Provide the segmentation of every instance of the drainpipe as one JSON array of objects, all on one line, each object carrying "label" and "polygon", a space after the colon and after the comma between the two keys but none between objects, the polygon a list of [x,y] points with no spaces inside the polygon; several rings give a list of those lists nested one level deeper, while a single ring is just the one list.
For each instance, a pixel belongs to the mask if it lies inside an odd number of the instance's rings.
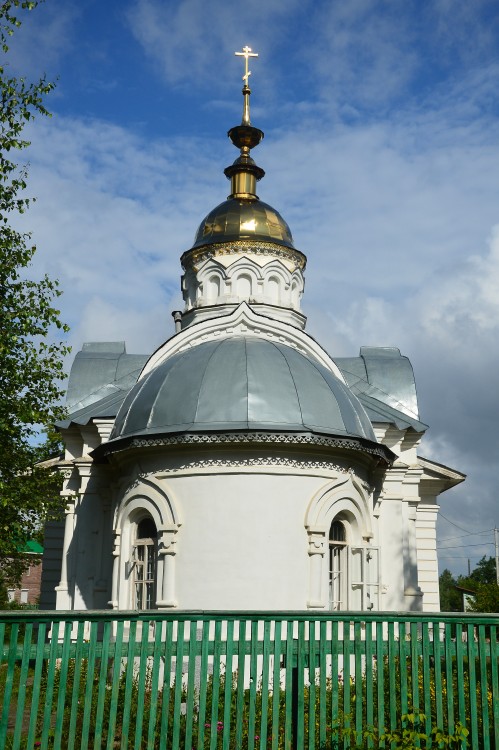
[{"label": "drainpipe", "polygon": [[182,311],[174,311],[170,314],[172,314],[174,320],[175,326],[175,332],[176,334],[180,332],[181,330]]}]

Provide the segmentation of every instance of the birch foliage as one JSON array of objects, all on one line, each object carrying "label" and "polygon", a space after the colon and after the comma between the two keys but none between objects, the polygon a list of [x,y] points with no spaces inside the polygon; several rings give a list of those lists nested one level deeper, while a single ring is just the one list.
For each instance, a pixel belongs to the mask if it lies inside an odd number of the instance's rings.
[{"label": "birch foliage", "polygon": [[25,126],[36,116],[50,116],[43,101],[54,86],[43,77],[35,83],[14,75],[9,64],[9,44],[12,34],[18,30],[24,15],[34,10],[37,3],[20,0],[8,0],[0,4],[0,91],[2,104],[0,114],[0,588],[14,584],[21,574],[25,561],[21,553],[26,541],[39,535],[43,521],[60,507],[58,480],[54,473],[36,465],[40,460],[48,457],[53,449],[57,450],[57,441],[52,437],[42,446],[37,445],[40,433],[51,426],[62,413],[60,404],[62,393],[63,359],[69,350],[63,339],[67,328],[60,320],[56,302],[61,293],[57,282],[46,275],[41,278],[32,278],[30,266],[36,249],[32,243],[30,234],[18,230],[19,218],[29,207],[30,199],[27,194],[27,168],[24,164],[22,151],[30,145],[24,134]]}]

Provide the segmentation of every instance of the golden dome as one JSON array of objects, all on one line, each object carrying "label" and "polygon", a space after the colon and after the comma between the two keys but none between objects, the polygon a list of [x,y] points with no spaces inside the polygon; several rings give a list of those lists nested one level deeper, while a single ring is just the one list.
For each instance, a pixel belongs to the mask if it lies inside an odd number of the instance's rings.
[{"label": "golden dome", "polygon": [[264,137],[264,132],[251,125],[249,114],[249,103],[250,89],[248,85],[248,58],[259,56],[246,46],[241,53],[235,53],[245,58],[246,68],[243,90],[244,103],[242,123],[229,130],[228,135],[233,144],[240,150],[240,156],[223,172],[231,182],[231,193],[226,201],[220,204],[209,213],[201,223],[196,234],[192,250],[206,246],[241,241],[252,241],[256,243],[272,243],[294,250],[293,239],[288,225],[279,213],[269,205],[259,200],[256,191],[256,184],[265,174],[264,170],[256,164],[250,155],[251,149],[256,147]]},{"label": "golden dome", "polygon": [[197,248],[205,245],[242,240],[240,239],[270,242],[294,249],[292,234],[286,222],[278,212],[269,205],[259,200],[250,200],[230,198],[211,211],[200,224],[195,237],[193,248]]}]

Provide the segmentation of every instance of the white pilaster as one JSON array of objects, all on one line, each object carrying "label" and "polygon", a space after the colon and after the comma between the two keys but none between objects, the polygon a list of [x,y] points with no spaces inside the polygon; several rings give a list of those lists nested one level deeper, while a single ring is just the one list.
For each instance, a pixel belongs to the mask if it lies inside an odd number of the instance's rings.
[{"label": "white pilaster", "polygon": [[173,525],[158,529],[159,542],[158,579],[158,600],[156,602],[158,609],[168,609],[177,606],[175,591],[175,567],[176,545],[176,535],[179,527]]}]

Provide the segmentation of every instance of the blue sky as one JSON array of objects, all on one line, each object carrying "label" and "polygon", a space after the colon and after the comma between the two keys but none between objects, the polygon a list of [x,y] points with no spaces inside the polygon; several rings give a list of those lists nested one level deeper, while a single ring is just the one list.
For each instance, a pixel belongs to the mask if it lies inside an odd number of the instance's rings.
[{"label": "blue sky", "polygon": [[12,42],[10,64],[14,72],[59,79],[48,103],[54,117],[30,125],[30,192],[38,198],[25,220],[38,247],[34,272],[46,271],[60,279],[62,318],[70,324],[74,352],[87,340],[126,340],[128,352],[150,352],[172,333],[171,310],[181,307],[179,256],[190,247],[199,221],[229,193],[223,170],[236,156],[225,132],[240,121],[242,63],[233,53],[247,44],[260,54],[252,64],[252,122],[265,131],[265,139],[253,155],[267,173],[259,188],[260,197],[278,209],[290,225],[297,247],[309,256],[303,308],[309,319],[308,329],[334,356],[357,355],[360,345],[397,346],[413,361],[422,418],[430,427],[420,453],[469,474],[466,484],[442,496],[439,532],[442,565],[460,572],[493,550],[491,529],[498,524],[499,308],[499,7],[496,0],[248,0],[244,4],[215,0],[106,0],[81,0],[77,3],[47,0],[27,20]]}]

